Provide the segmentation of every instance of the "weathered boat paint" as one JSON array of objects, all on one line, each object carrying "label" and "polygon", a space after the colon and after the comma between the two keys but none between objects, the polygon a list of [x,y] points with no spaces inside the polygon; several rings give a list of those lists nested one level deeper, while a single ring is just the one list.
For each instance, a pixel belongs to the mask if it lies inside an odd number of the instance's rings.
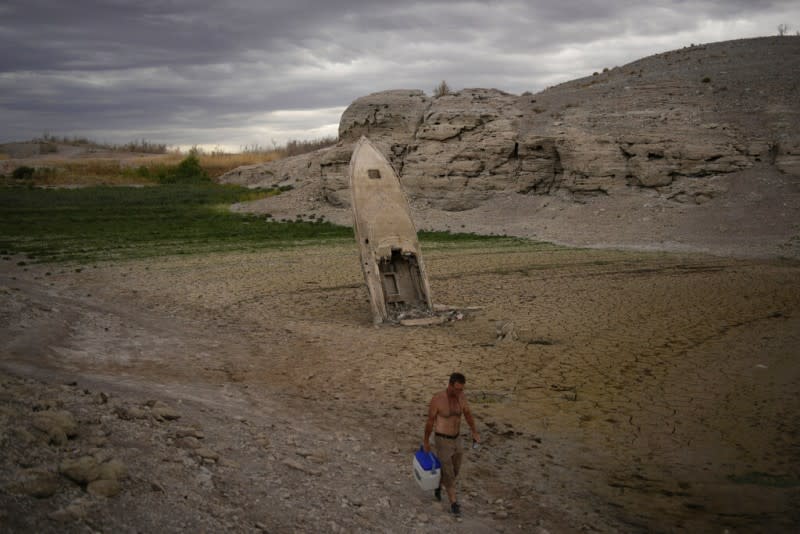
[{"label": "weathered boat paint", "polygon": [[355,235],[360,254],[361,266],[367,285],[375,323],[398,321],[405,317],[420,317],[432,314],[433,309],[429,285],[415,226],[412,220],[409,204],[403,191],[397,174],[389,162],[373,143],[363,136],[354,148],[349,167],[350,185]]}]

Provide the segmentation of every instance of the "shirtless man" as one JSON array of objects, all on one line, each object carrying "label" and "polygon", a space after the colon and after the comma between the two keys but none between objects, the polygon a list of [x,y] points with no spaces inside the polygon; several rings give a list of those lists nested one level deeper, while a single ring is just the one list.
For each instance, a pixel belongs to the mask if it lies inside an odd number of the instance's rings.
[{"label": "shirtless man", "polygon": [[441,463],[442,470],[440,487],[435,490],[436,499],[441,501],[441,487],[445,487],[451,507],[451,512],[456,515],[460,515],[460,507],[456,497],[456,479],[460,469],[463,453],[458,440],[462,413],[470,428],[473,441],[480,442],[480,438],[464,392],[465,378],[463,374],[456,372],[451,375],[446,390],[437,393],[431,398],[424,434],[423,447],[426,452],[431,451],[430,438],[431,433],[435,433],[435,452]]}]

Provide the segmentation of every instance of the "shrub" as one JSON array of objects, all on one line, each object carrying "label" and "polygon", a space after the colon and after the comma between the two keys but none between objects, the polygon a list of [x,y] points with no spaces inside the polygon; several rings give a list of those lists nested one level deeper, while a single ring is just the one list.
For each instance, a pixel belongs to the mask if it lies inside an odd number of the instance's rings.
[{"label": "shrub", "polygon": [[112,150],[123,151],[156,154],[167,154],[167,145],[165,144],[151,142],[144,139],[137,141],[133,141],[123,145],[114,145]]},{"label": "shrub", "polygon": [[32,179],[35,172],[34,168],[27,166],[20,166],[15,169],[12,173],[12,177],[17,180],[28,180]]},{"label": "shrub", "polygon": [[197,149],[192,149],[187,157],[182,160],[177,166],[164,168],[158,174],[157,178],[160,183],[165,184],[183,184],[202,183],[211,182],[208,173],[201,167]]},{"label": "shrub", "polygon": [[449,86],[445,80],[443,80],[433,89],[433,96],[436,98],[450,94],[451,90]]}]

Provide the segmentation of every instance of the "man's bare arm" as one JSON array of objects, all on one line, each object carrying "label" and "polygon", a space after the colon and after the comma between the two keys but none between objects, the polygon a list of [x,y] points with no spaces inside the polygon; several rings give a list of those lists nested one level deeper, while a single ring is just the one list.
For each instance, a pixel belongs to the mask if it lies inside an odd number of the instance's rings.
[{"label": "man's bare arm", "polygon": [[438,410],[433,398],[432,398],[429,408],[428,416],[425,427],[423,443],[424,451],[429,452],[430,450],[430,436],[433,431],[436,415]]},{"label": "man's bare arm", "polygon": [[471,430],[472,438],[475,442],[480,442],[480,436],[477,430],[476,424],[471,412],[469,405],[465,401],[463,409],[464,416]]}]

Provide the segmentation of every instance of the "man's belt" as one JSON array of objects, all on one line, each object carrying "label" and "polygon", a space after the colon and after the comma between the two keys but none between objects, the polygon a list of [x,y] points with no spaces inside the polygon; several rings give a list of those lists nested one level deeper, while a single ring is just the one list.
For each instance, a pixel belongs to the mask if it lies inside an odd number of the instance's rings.
[{"label": "man's belt", "polygon": [[437,437],[454,440],[458,438],[460,434],[453,435],[449,435],[437,432],[435,432],[435,436]]}]

